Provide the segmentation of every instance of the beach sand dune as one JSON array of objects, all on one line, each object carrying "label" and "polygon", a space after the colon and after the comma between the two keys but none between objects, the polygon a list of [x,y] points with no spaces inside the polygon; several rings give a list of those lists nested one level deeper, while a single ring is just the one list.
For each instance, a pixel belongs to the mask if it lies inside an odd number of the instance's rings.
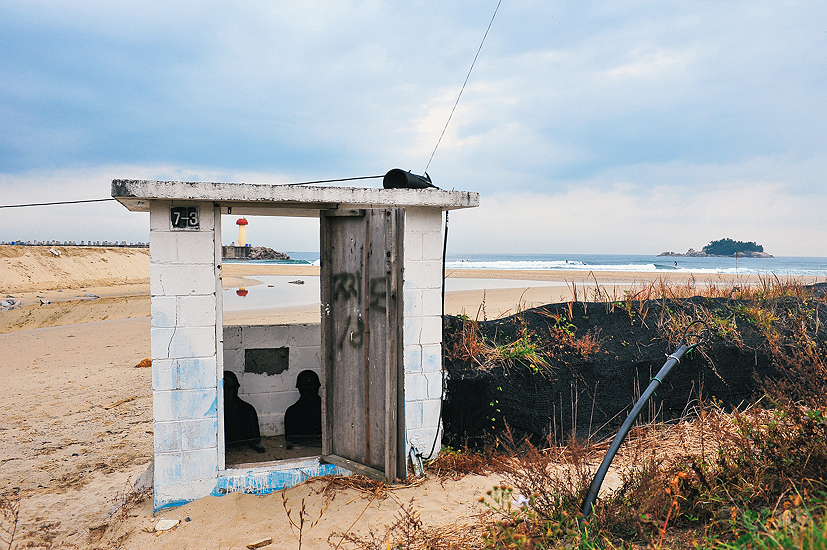
[{"label": "beach sand dune", "polygon": [[[55,289],[76,289],[88,287],[101,287],[114,285],[149,284],[149,250],[145,248],[58,246],[24,246],[0,245],[0,294],[34,292]],[[55,257],[50,251],[51,247],[61,254]]]}]

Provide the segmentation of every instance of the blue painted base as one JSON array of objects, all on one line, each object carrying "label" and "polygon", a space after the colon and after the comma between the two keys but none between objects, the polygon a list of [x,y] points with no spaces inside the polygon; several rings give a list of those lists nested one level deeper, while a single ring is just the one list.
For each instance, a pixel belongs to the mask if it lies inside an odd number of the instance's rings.
[{"label": "blue painted base", "polygon": [[[351,475],[352,471],[330,464],[320,464],[317,458],[296,461],[291,461],[285,465],[243,469],[232,469],[222,472],[216,480],[216,485],[209,495],[220,496],[235,492],[242,492],[247,494],[264,495],[300,484],[310,478],[332,475]],[[158,511],[183,505],[207,495],[197,495],[190,499],[178,499],[161,503],[155,502],[154,511]]]},{"label": "blue painted base", "polygon": [[350,471],[331,464],[321,464],[316,460],[311,460],[305,465],[283,470],[264,469],[230,470],[218,479],[216,487],[211,495],[218,496],[234,492],[262,495],[297,485],[312,477],[319,477],[329,475],[351,475]]}]

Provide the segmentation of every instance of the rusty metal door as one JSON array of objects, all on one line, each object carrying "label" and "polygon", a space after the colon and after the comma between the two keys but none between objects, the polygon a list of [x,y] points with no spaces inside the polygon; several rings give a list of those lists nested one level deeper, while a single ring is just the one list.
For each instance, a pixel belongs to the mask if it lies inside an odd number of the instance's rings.
[{"label": "rusty metal door", "polygon": [[402,246],[404,208],[323,211],[321,217],[321,279],[323,382],[323,459],[375,479],[390,480],[405,476],[404,436],[401,416],[404,410],[402,355]]}]

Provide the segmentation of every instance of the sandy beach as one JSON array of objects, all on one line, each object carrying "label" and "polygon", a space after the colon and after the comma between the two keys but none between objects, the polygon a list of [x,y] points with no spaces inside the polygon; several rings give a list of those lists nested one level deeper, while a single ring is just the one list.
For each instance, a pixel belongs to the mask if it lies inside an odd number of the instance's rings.
[{"label": "sandy beach", "polygon": [[[210,497],[153,515],[149,498],[122,514],[114,513],[153,458],[151,369],[135,367],[150,354],[149,321],[148,254],[143,249],[70,250],[53,257],[46,247],[0,247],[0,293],[24,301],[24,306],[0,313],[0,373],[6,388],[0,415],[0,494],[21,500],[14,547],[121,548],[240,548],[262,539],[273,538],[268,548],[296,548],[297,541],[288,527],[282,492],[263,497],[236,494],[219,498]],[[283,493],[295,516],[304,501],[312,520],[322,517],[304,540],[305,548],[328,548],[328,541],[339,542],[335,533],[383,533],[403,504],[411,502],[426,524],[472,523],[484,509],[476,499],[501,478],[496,475],[447,480],[431,478],[378,495],[348,487],[325,493],[325,481],[311,481]],[[496,279],[555,282],[559,286],[499,288],[448,292],[445,311],[492,318],[534,305],[593,297],[597,289],[611,297],[660,282],[646,273],[598,273],[595,278],[581,272],[457,271],[447,274],[453,278]],[[256,276],[285,275],[304,277],[318,275],[318,267],[227,264],[223,268],[225,286],[254,285]],[[318,305],[227,314],[227,322],[317,321]],[[161,518],[182,520],[174,530],[158,534],[151,530]],[[718,276],[708,282],[719,285],[745,284],[744,278]],[[675,274],[666,279],[677,284],[691,284],[692,277]],[[41,296],[51,303],[40,305]]]}]

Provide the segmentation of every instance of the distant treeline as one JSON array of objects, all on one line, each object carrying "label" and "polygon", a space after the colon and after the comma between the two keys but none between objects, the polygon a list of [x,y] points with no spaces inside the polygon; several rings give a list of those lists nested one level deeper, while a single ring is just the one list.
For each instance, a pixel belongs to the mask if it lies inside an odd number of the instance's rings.
[{"label": "distant treeline", "polygon": [[59,241],[55,240],[39,241],[20,241],[0,242],[0,245],[36,246],[88,246],[113,247],[147,248],[149,243],[140,242],[136,243],[128,243],[125,241],[115,242],[105,241]]},{"label": "distant treeline", "polygon": [[735,241],[728,238],[714,241],[703,247],[703,252],[710,255],[723,256],[733,256],[737,253],[764,252],[763,246],[752,242]]}]

